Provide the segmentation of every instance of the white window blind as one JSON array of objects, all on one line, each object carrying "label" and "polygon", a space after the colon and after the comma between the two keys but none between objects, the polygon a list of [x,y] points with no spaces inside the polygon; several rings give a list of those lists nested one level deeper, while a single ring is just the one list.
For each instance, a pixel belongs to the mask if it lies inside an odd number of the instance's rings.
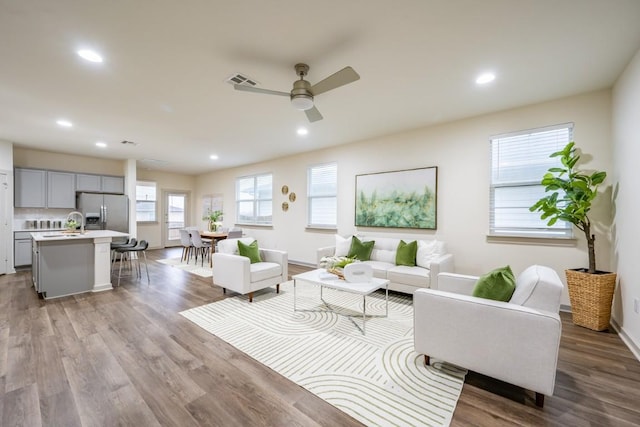
[{"label": "white window blind", "polygon": [[544,187],[539,182],[550,167],[561,166],[559,157],[548,157],[553,153],[561,150],[572,139],[573,123],[565,124],[495,136],[491,138],[491,155],[490,218],[490,234],[502,236],[547,237],[572,237],[572,227],[570,223],[559,221],[551,227],[547,226],[546,221],[540,219],[540,212],[530,212],[529,208],[545,195]]},{"label": "white window blind", "polygon": [[153,222],[157,221],[157,185],[155,182],[143,181],[137,181],[136,186],[136,222]]},{"label": "white window blind", "polygon": [[337,227],[337,163],[328,163],[309,167],[308,172],[308,226],[313,227]]},{"label": "white window blind", "polygon": [[236,183],[236,222],[242,224],[251,224],[268,225],[272,224],[272,174],[264,174],[237,178]]}]

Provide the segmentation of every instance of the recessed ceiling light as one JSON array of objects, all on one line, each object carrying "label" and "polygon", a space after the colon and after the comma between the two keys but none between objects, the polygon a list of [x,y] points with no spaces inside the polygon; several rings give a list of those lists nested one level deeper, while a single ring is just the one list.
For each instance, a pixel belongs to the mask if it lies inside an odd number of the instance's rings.
[{"label": "recessed ceiling light", "polygon": [[108,145],[104,142],[99,141],[95,143],[96,146],[100,148],[106,148],[107,146]]},{"label": "recessed ceiling light", "polygon": [[303,136],[301,135],[306,135],[308,134],[308,130],[305,128],[300,128],[297,130],[297,134]]},{"label": "recessed ceiling light", "polygon": [[492,73],[483,73],[476,78],[476,83],[479,84],[486,84],[494,80],[496,76]]},{"label": "recessed ceiling light", "polygon": [[100,63],[103,62],[103,59],[101,55],[100,55],[96,52],[92,50],[86,49],[82,49],[77,51],[77,54],[84,59],[88,61],[96,63]]},{"label": "recessed ceiling light", "polygon": [[217,160],[219,158],[218,155],[212,154],[211,156],[210,154],[210,159],[215,160]]},{"label": "recessed ceiling light", "polygon": [[72,127],[73,125],[70,121],[63,119],[59,119],[61,120],[57,120],[56,122],[59,126],[66,127]]}]

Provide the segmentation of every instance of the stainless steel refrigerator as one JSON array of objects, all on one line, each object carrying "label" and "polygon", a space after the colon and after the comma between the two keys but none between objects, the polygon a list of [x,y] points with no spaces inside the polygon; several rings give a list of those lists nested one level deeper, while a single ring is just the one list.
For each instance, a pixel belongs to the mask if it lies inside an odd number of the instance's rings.
[{"label": "stainless steel refrigerator", "polygon": [[110,230],[128,233],[128,229],[129,223],[128,219],[129,215],[129,205],[128,196],[124,195],[89,193],[77,193],[76,198],[76,208],[84,215],[85,221],[85,229],[90,230]]}]

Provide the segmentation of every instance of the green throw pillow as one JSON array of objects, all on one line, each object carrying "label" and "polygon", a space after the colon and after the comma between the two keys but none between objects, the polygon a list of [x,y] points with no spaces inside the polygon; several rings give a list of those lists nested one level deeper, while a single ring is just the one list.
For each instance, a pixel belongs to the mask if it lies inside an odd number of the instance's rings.
[{"label": "green throw pillow", "polygon": [[416,258],[418,245],[416,240],[409,243],[407,243],[401,240],[398,245],[396,253],[396,257],[395,261],[396,265],[412,266],[416,266]]},{"label": "green throw pillow", "polygon": [[237,245],[238,243],[238,249],[240,256],[244,256],[249,258],[251,264],[255,263],[262,262],[258,246],[258,242],[255,240],[249,245],[244,244],[242,241],[238,240]]},{"label": "green throw pillow", "polygon": [[353,258],[357,259],[361,261],[365,261],[369,260],[372,252],[375,241],[362,242],[355,236],[353,236],[349,252],[347,256],[349,258]]},{"label": "green throw pillow", "polygon": [[509,265],[504,267],[495,269],[479,278],[473,290],[472,296],[506,302],[509,301],[515,289],[515,278]]}]

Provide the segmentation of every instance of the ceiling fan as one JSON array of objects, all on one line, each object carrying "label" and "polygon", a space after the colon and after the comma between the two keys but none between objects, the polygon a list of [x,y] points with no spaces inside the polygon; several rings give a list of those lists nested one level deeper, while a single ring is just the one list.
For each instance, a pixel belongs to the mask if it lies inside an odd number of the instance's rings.
[{"label": "ceiling fan", "polygon": [[360,77],[352,68],[348,66],[313,85],[304,79],[309,70],[309,65],[300,63],[295,65],[295,70],[300,79],[294,82],[292,92],[285,92],[258,88],[254,87],[235,84],[234,89],[244,91],[289,97],[294,108],[305,111],[306,116],[311,123],[322,119],[323,117],[314,104],[314,97],[320,94],[358,80]]}]

